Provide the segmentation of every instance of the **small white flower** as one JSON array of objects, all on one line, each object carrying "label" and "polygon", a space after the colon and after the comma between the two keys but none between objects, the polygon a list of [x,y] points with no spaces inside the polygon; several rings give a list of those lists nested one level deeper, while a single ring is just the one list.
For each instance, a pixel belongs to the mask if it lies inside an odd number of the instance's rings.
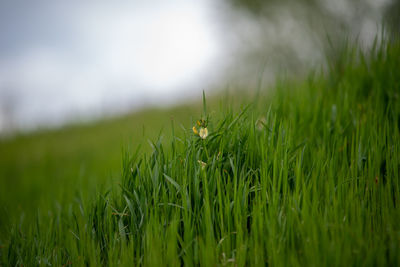
[{"label": "small white flower", "polygon": [[205,128],[201,127],[199,133],[200,138],[205,139],[206,139],[207,135],[208,137],[208,132],[207,128]]}]

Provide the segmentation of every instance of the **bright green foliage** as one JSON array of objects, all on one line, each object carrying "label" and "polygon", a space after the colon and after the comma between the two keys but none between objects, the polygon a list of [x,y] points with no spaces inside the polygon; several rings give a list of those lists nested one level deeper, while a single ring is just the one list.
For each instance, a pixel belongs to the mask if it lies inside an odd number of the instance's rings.
[{"label": "bright green foliage", "polygon": [[274,93],[256,99],[237,113],[225,107],[217,113],[206,114],[207,110],[200,117],[208,120],[208,137],[202,140],[188,129],[180,139],[174,133],[166,146],[159,140],[153,144],[152,154],[125,153],[120,189],[100,195],[93,204],[84,204],[78,197],[76,204],[66,211],[56,211],[47,218],[38,217],[36,221],[21,229],[16,224],[9,241],[1,251],[4,264],[33,266],[38,265],[126,265],[164,266],[191,265],[214,266],[219,265],[242,266],[399,266],[400,260],[400,42],[383,42],[365,54],[349,47],[333,61],[327,75],[311,75],[305,83],[279,82]]},{"label": "bright green foliage", "polygon": [[23,219],[24,223],[29,223],[36,215],[38,211],[46,215],[48,210],[57,209],[66,209],[75,199],[79,195],[85,202],[94,196],[97,188],[107,188],[120,182],[122,150],[142,143],[141,152],[151,152],[151,148],[147,143],[148,139],[155,140],[163,128],[166,142],[170,137],[171,119],[189,126],[191,115],[201,108],[201,104],[196,104],[164,109],[148,109],[118,118],[107,119],[87,124],[78,124],[49,131],[41,131],[30,134],[23,134],[4,140],[0,140],[0,246],[12,223],[19,222]]}]

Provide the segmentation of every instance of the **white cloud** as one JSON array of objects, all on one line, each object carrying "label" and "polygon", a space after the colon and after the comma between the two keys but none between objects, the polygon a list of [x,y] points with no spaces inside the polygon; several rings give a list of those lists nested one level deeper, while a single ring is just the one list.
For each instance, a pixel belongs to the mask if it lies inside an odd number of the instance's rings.
[{"label": "white cloud", "polygon": [[0,77],[4,78],[0,86],[0,91],[12,90],[19,98],[15,105],[15,114],[17,122],[23,127],[31,127],[39,123],[59,123],[66,117],[72,117],[82,113],[95,113],[104,108],[121,108],[121,106],[142,103],[144,99],[160,100],[189,93],[184,91],[186,85],[190,85],[205,74],[218,53],[219,46],[214,35],[212,22],[207,12],[210,5],[202,1],[182,1],[174,0],[167,3],[160,1],[151,1],[144,3],[116,2],[98,2],[94,5],[76,3],[64,9],[55,5],[42,14],[36,14],[36,19],[43,19],[37,25],[30,28],[32,39],[27,41],[12,57],[0,58]]}]

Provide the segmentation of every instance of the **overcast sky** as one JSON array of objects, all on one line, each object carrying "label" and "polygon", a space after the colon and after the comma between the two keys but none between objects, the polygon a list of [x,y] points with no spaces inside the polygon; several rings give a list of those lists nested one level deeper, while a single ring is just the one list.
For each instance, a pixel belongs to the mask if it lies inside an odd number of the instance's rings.
[{"label": "overcast sky", "polygon": [[5,127],[5,116],[11,116],[18,127],[31,127],[41,123],[52,124],[62,123],[66,118],[78,115],[99,114],[104,111],[121,110],[150,103],[170,102],[200,92],[215,75],[209,68],[216,68],[221,47],[217,27],[212,15],[212,6],[206,1],[186,0],[152,1],[0,1],[0,119]]},{"label": "overcast sky", "polygon": [[[323,55],[320,39],[305,24],[314,14],[310,14],[301,2],[273,6],[270,17],[257,19],[246,13],[230,9],[223,0],[161,0],[131,1],[125,0],[107,1],[1,0],[0,5],[0,132],[11,126],[21,129],[32,129],[39,125],[61,125],[67,121],[78,118],[89,118],[142,107],[148,105],[166,104],[201,95],[202,90],[210,90],[219,77],[226,72],[234,73],[236,78],[234,82],[256,80],[261,68],[265,67],[267,74],[274,75],[273,70],[282,70],[280,66],[291,66],[295,57],[307,63],[319,62]],[[349,26],[353,33],[368,43],[376,36],[382,18],[383,10],[391,0],[367,0],[360,5],[351,0],[320,0],[321,10],[335,16],[339,22]],[[251,59],[247,62],[243,61],[246,56]],[[318,26],[325,27],[317,20]]]}]

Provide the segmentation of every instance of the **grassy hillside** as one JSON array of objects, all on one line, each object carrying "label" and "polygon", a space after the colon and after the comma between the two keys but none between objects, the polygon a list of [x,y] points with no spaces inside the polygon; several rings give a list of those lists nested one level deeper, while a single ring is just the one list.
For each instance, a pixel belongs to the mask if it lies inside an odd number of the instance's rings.
[{"label": "grassy hillside", "polygon": [[198,114],[201,110],[201,104],[165,109],[150,109],[122,117],[95,122],[88,125],[73,125],[56,130],[39,132],[32,134],[19,135],[10,140],[0,141],[0,211],[1,217],[0,226],[2,235],[10,229],[5,227],[12,221],[19,218],[21,214],[31,217],[36,214],[38,208],[45,213],[57,203],[70,203],[77,193],[86,198],[94,194],[97,187],[107,187],[120,181],[122,153],[124,149],[135,148],[141,144],[141,152],[150,152],[152,147],[146,141],[156,139],[161,133],[167,140],[171,134],[171,120],[180,128],[183,123],[188,129],[192,115]]},{"label": "grassy hillside", "polygon": [[[355,48],[344,49],[332,60],[325,74],[313,73],[303,82],[279,81],[271,94],[264,89],[237,112],[227,99],[211,107],[204,101],[202,111],[194,106],[174,110],[186,129],[171,123],[166,111],[155,111],[85,128],[73,128],[32,137],[23,137],[1,145],[1,180],[7,187],[2,187],[2,203],[7,203],[7,209],[15,209],[19,200],[23,208],[47,210],[32,219],[16,222],[2,238],[1,259],[4,265],[47,266],[87,265],[158,266],[168,265],[291,266],[396,266],[400,263],[400,81],[400,42],[383,42],[365,54]],[[120,153],[125,139],[143,138],[142,130],[135,125],[144,125],[150,129],[154,142],[148,153],[136,153],[132,145]],[[93,199],[84,196],[91,186],[105,182],[106,188]],[[163,122],[168,124],[163,142],[154,138]],[[191,115],[204,120],[195,126],[201,136],[190,131]],[[30,198],[41,199],[38,203],[29,203]],[[114,180],[118,186],[112,186],[108,179]],[[122,167],[118,176],[117,165]],[[24,201],[23,194],[29,194]]]}]

